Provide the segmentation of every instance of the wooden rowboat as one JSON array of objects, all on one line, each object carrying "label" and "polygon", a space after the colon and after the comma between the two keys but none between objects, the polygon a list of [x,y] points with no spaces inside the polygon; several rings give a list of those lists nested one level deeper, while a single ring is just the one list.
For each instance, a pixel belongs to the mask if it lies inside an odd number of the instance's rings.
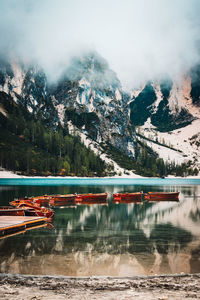
[{"label": "wooden rowboat", "polygon": [[23,202],[24,203],[34,204],[35,205],[39,207],[40,205],[36,203],[35,203],[31,200],[29,198],[25,199],[27,198],[19,198],[21,199],[16,199],[10,202],[9,204],[15,207],[18,207],[19,204]]},{"label": "wooden rowboat", "polygon": [[22,198],[15,200],[15,202],[10,202],[14,204],[16,201],[16,203],[22,201],[24,201],[28,203],[33,203],[37,205],[52,205],[52,203],[55,205],[59,205],[59,203],[60,201],[62,205],[64,202],[72,204],[75,204],[75,199],[76,195],[72,194],[61,195],[59,194],[57,195],[45,195],[33,197],[28,197]]},{"label": "wooden rowboat", "polygon": [[82,203],[83,205],[83,202],[88,202],[85,204],[94,203],[92,202],[99,203],[103,203],[101,202],[105,203],[107,200],[107,193],[102,193],[94,194],[91,193],[87,194],[77,194],[75,198],[75,202],[78,203]]},{"label": "wooden rowboat", "polygon": [[60,202],[61,204],[66,203],[75,204],[75,199],[76,195],[74,194],[68,194],[64,195],[57,195],[51,196],[50,204],[51,202],[55,202],[53,203],[59,205]]},{"label": "wooden rowboat", "polygon": [[24,209],[22,208],[17,208],[9,206],[3,206],[1,207],[0,208],[0,216],[23,216],[24,214]]},{"label": "wooden rowboat", "polygon": [[[22,201],[17,202],[17,205],[15,204],[17,208],[20,208],[24,210],[25,211],[25,215],[30,216],[41,216],[45,217],[49,219],[49,218],[53,218],[54,214],[54,211],[52,209],[48,208],[41,207],[37,204],[33,203],[31,203],[24,201],[20,200]],[[14,201],[10,203],[13,205],[14,205]]]},{"label": "wooden rowboat", "polygon": [[31,197],[27,197],[16,199],[10,203],[13,205],[14,205],[21,202],[22,201],[26,202],[27,203],[32,203],[40,205],[44,205],[49,204],[50,199],[51,201],[51,196],[45,195],[41,196]]},{"label": "wooden rowboat", "polygon": [[113,196],[113,201],[118,203],[129,203],[142,202],[143,198],[143,192],[137,192],[131,193],[125,192],[127,193],[114,193]]},{"label": "wooden rowboat", "polygon": [[181,193],[177,192],[149,192],[144,194],[144,200],[153,201],[179,201],[179,194]]}]

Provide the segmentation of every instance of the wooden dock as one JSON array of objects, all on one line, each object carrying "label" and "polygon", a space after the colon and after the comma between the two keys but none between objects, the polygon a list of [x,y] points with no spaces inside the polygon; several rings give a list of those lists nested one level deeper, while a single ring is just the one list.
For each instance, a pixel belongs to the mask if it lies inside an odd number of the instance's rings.
[{"label": "wooden dock", "polygon": [[0,238],[1,238],[8,235],[14,234],[21,231],[23,232],[30,228],[46,224],[47,220],[48,219],[44,217],[26,216],[0,216]]}]

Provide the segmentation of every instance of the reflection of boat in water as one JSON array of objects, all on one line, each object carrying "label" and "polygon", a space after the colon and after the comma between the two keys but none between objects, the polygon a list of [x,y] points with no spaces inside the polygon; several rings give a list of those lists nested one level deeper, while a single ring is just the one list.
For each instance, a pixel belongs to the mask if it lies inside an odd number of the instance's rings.
[{"label": "reflection of boat in water", "polygon": [[130,193],[126,192],[128,193],[117,193],[113,194],[113,201],[118,203],[133,203],[142,202],[143,198],[143,192],[138,192]]},{"label": "reflection of boat in water", "polygon": [[177,192],[149,192],[144,194],[144,200],[153,201],[179,201],[179,194],[181,193]]},{"label": "reflection of boat in water", "polygon": [[0,216],[23,216],[24,214],[24,209],[22,208],[17,208],[9,206],[3,206],[1,207],[0,208]]},{"label": "reflection of boat in water", "polygon": [[89,199],[77,199],[76,202],[77,205],[81,204],[84,205],[95,205],[93,204],[102,205],[108,205],[108,204],[107,200],[103,200]]},{"label": "reflection of boat in water", "polygon": [[86,204],[97,204],[106,203],[107,201],[107,193],[102,193],[94,194],[90,193],[88,194],[77,194],[75,198],[75,203]]}]

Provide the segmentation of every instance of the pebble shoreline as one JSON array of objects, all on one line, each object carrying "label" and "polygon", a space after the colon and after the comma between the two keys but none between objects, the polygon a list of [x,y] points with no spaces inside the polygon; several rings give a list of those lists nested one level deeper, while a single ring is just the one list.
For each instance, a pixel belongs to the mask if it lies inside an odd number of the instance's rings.
[{"label": "pebble shoreline", "polygon": [[145,300],[173,300],[171,299],[180,300],[185,299],[189,300],[194,299],[200,299],[200,273],[196,274],[166,275],[145,276],[127,277],[120,278],[118,277],[85,277],[77,278],[57,276],[38,276],[26,275],[0,274],[0,294],[2,300],[26,300],[58,300],[71,299],[75,300],[82,299],[94,299],[125,300],[138,299]]}]

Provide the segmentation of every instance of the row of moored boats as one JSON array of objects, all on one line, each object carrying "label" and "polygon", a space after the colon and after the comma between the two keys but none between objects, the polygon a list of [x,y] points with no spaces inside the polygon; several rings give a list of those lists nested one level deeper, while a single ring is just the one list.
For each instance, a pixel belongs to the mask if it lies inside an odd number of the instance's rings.
[{"label": "row of moored boats", "polygon": [[[53,218],[55,212],[49,206],[55,207],[56,206],[68,205],[85,204],[103,204],[107,203],[107,193],[100,193],[94,194],[91,193],[87,194],[77,194],[55,195],[45,195],[33,197],[27,197],[16,199],[10,203],[11,206],[4,207],[0,207],[0,215],[27,216],[38,216],[45,217],[49,219]],[[113,193],[113,199],[114,203],[140,203],[144,201],[179,201],[179,192],[150,192],[146,193],[140,192],[136,192],[134,193]]]}]

